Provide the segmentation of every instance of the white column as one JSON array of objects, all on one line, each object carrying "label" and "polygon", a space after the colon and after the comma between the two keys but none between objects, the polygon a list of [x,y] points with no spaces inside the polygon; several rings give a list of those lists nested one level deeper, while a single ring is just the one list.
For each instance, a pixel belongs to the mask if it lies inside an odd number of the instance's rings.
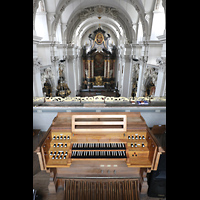
[{"label": "white column", "polygon": [[92,70],[91,71],[91,77],[94,78],[94,59],[92,57],[91,64],[92,69],[91,67]]},{"label": "white column", "polygon": [[158,58],[156,61],[159,66],[159,69],[157,82],[156,87],[155,96],[165,96],[166,82],[166,35],[164,34],[162,35],[157,37],[163,45],[161,53],[161,58]]},{"label": "white column", "polygon": [[141,93],[142,89],[143,77],[144,72],[143,74],[144,70],[144,65],[142,64],[140,64],[139,76],[138,79],[137,92],[136,97],[140,97],[142,92]]},{"label": "white column", "polygon": [[81,76],[81,58],[82,58],[80,54],[79,54],[77,58],[77,81],[78,87],[77,85],[77,90],[79,90],[81,86],[81,79],[82,81]]},{"label": "white column", "polygon": [[157,59],[157,62],[159,62],[159,69],[157,82],[156,87],[155,96],[164,96],[166,84],[166,68],[165,59]]},{"label": "white column", "polygon": [[40,71],[41,62],[39,58],[38,57],[38,53],[37,46],[40,41],[43,38],[37,36],[35,31],[33,31],[33,97],[42,97],[43,95],[41,82]]},{"label": "white column", "polygon": [[40,65],[41,67],[40,61],[36,58],[37,59],[33,59],[33,97],[42,97],[43,95],[41,82],[40,69]]},{"label": "white column", "polygon": [[73,70],[74,84],[74,98],[76,96],[77,88],[77,64],[76,66],[77,60],[77,55],[74,55],[73,58]]},{"label": "white column", "polygon": [[144,94],[143,87],[143,82],[144,70],[147,64],[148,58],[148,50],[149,46],[147,41],[143,41],[143,44],[141,53],[140,64],[140,68],[138,80],[137,91],[136,97],[140,97],[144,95],[143,92]]},{"label": "white column", "polygon": [[129,72],[128,84],[128,88],[127,97],[131,97],[132,81],[132,58],[130,58]]},{"label": "white column", "polygon": [[106,78],[107,65],[107,60],[105,58],[104,63],[104,78]]}]

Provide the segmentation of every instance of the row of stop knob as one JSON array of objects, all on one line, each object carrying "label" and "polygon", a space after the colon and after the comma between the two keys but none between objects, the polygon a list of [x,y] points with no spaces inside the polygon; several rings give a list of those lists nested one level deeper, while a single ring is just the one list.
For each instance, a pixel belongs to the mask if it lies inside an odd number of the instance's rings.
[{"label": "row of stop knob", "polygon": [[54,135],[53,139],[70,139],[70,138],[69,134],[68,137],[64,136],[64,138],[61,134],[60,138],[58,135],[57,137]]},{"label": "row of stop knob", "polygon": [[[138,144],[134,143],[136,144],[131,143],[131,147],[137,147],[139,145],[141,144]],[[142,142],[141,146],[142,144],[142,147],[146,147],[145,146]]]},{"label": "row of stop knob", "polygon": [[128,139],[132,139],[130,138],[135,139],[139,139],[137,138],[141,139],[145,139],[145,138],[144,134],[141,138],[140,134],[139,136],[135,135],[135,138],[132,134],[132,138],[129,134]]}]

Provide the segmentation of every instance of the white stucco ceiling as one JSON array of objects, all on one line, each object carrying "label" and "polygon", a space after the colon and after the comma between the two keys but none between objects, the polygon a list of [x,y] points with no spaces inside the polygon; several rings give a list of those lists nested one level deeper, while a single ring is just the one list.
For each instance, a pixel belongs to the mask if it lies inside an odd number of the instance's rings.
[{"label": "white stucco ceiling", "polygon": [[[103,24],[110,23],[110,28],[113,31],[117,31],[116,36],[123,35],[127,38],[129,42],[133,41],[135,36],[135,32],[133,26],[138,24],[139,18],[142,25],[143,32],[143,36],[148,36],[148,23],[144,16],[153,10],[156,2],[156,0],[44,0],[45,11],[53,16],[53,20],[51,21],[50,34],[53,38],[55,35],[58,23],[60,23],[67,27],[68,31],[73,31],[73,34],[80,32],[80,29],[85,29],[90,26],[87,25],[89,20],[91,24],[95,25],[99,22],[97,16],[101,16],[101,20],[99,20]],[[91,10],[93,7],[102,6],[107,9],[112,8],[109,12],[99,14],[91,11],[91,16],[80,17],[81,13],[84,14],[85,9]],[[71,40],[73,38],[68,36],[70,35],[65,31],[65,37]],[[33,0],[33,5],[38,3],[41,0]],[[157,0],[158,2],[163,0]],[[36,9],[34,8],[34,14]]]}]

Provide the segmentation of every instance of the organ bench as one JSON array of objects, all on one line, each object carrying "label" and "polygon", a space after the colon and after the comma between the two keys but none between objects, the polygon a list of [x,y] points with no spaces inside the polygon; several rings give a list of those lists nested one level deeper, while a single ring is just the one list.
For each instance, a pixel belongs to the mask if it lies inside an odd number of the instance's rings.
[{"label": "organ bench", "polygon": [[147,189],[147,182],[146,175],[153,170],[157,170],[160,156],[164,151],[146,124],[139,112],[130,113],[126,112],[101,113],[85,112],[74,113],[58,113],[47,132],[35,151],[38,155],[41,170],[45,170],[50,173],[49,192],[54,193],[58,187],[64,187],[66,199],[116,199],[139,199],[139,192],[146,193]]}]

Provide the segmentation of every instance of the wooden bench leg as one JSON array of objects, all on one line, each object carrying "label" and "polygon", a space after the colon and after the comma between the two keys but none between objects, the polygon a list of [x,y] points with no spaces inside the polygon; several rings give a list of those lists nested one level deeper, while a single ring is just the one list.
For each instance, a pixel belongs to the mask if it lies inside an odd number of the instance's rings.
[{"label": "wooden bench leg", "polygon": [[141,170],[141,174],[140,189],[140,193],[143,194],[147,194],[148,187],[147,178],[147,174],[146,170],[142,171],[144,170]]},{"label": "wooden bench leg", "polygon": [[48,187],[49,193],[54,194],[56,194],[56,181],[54,177],[55,177],[54,174],[54,173],[52,170],[50,173],[50,181]]}]

